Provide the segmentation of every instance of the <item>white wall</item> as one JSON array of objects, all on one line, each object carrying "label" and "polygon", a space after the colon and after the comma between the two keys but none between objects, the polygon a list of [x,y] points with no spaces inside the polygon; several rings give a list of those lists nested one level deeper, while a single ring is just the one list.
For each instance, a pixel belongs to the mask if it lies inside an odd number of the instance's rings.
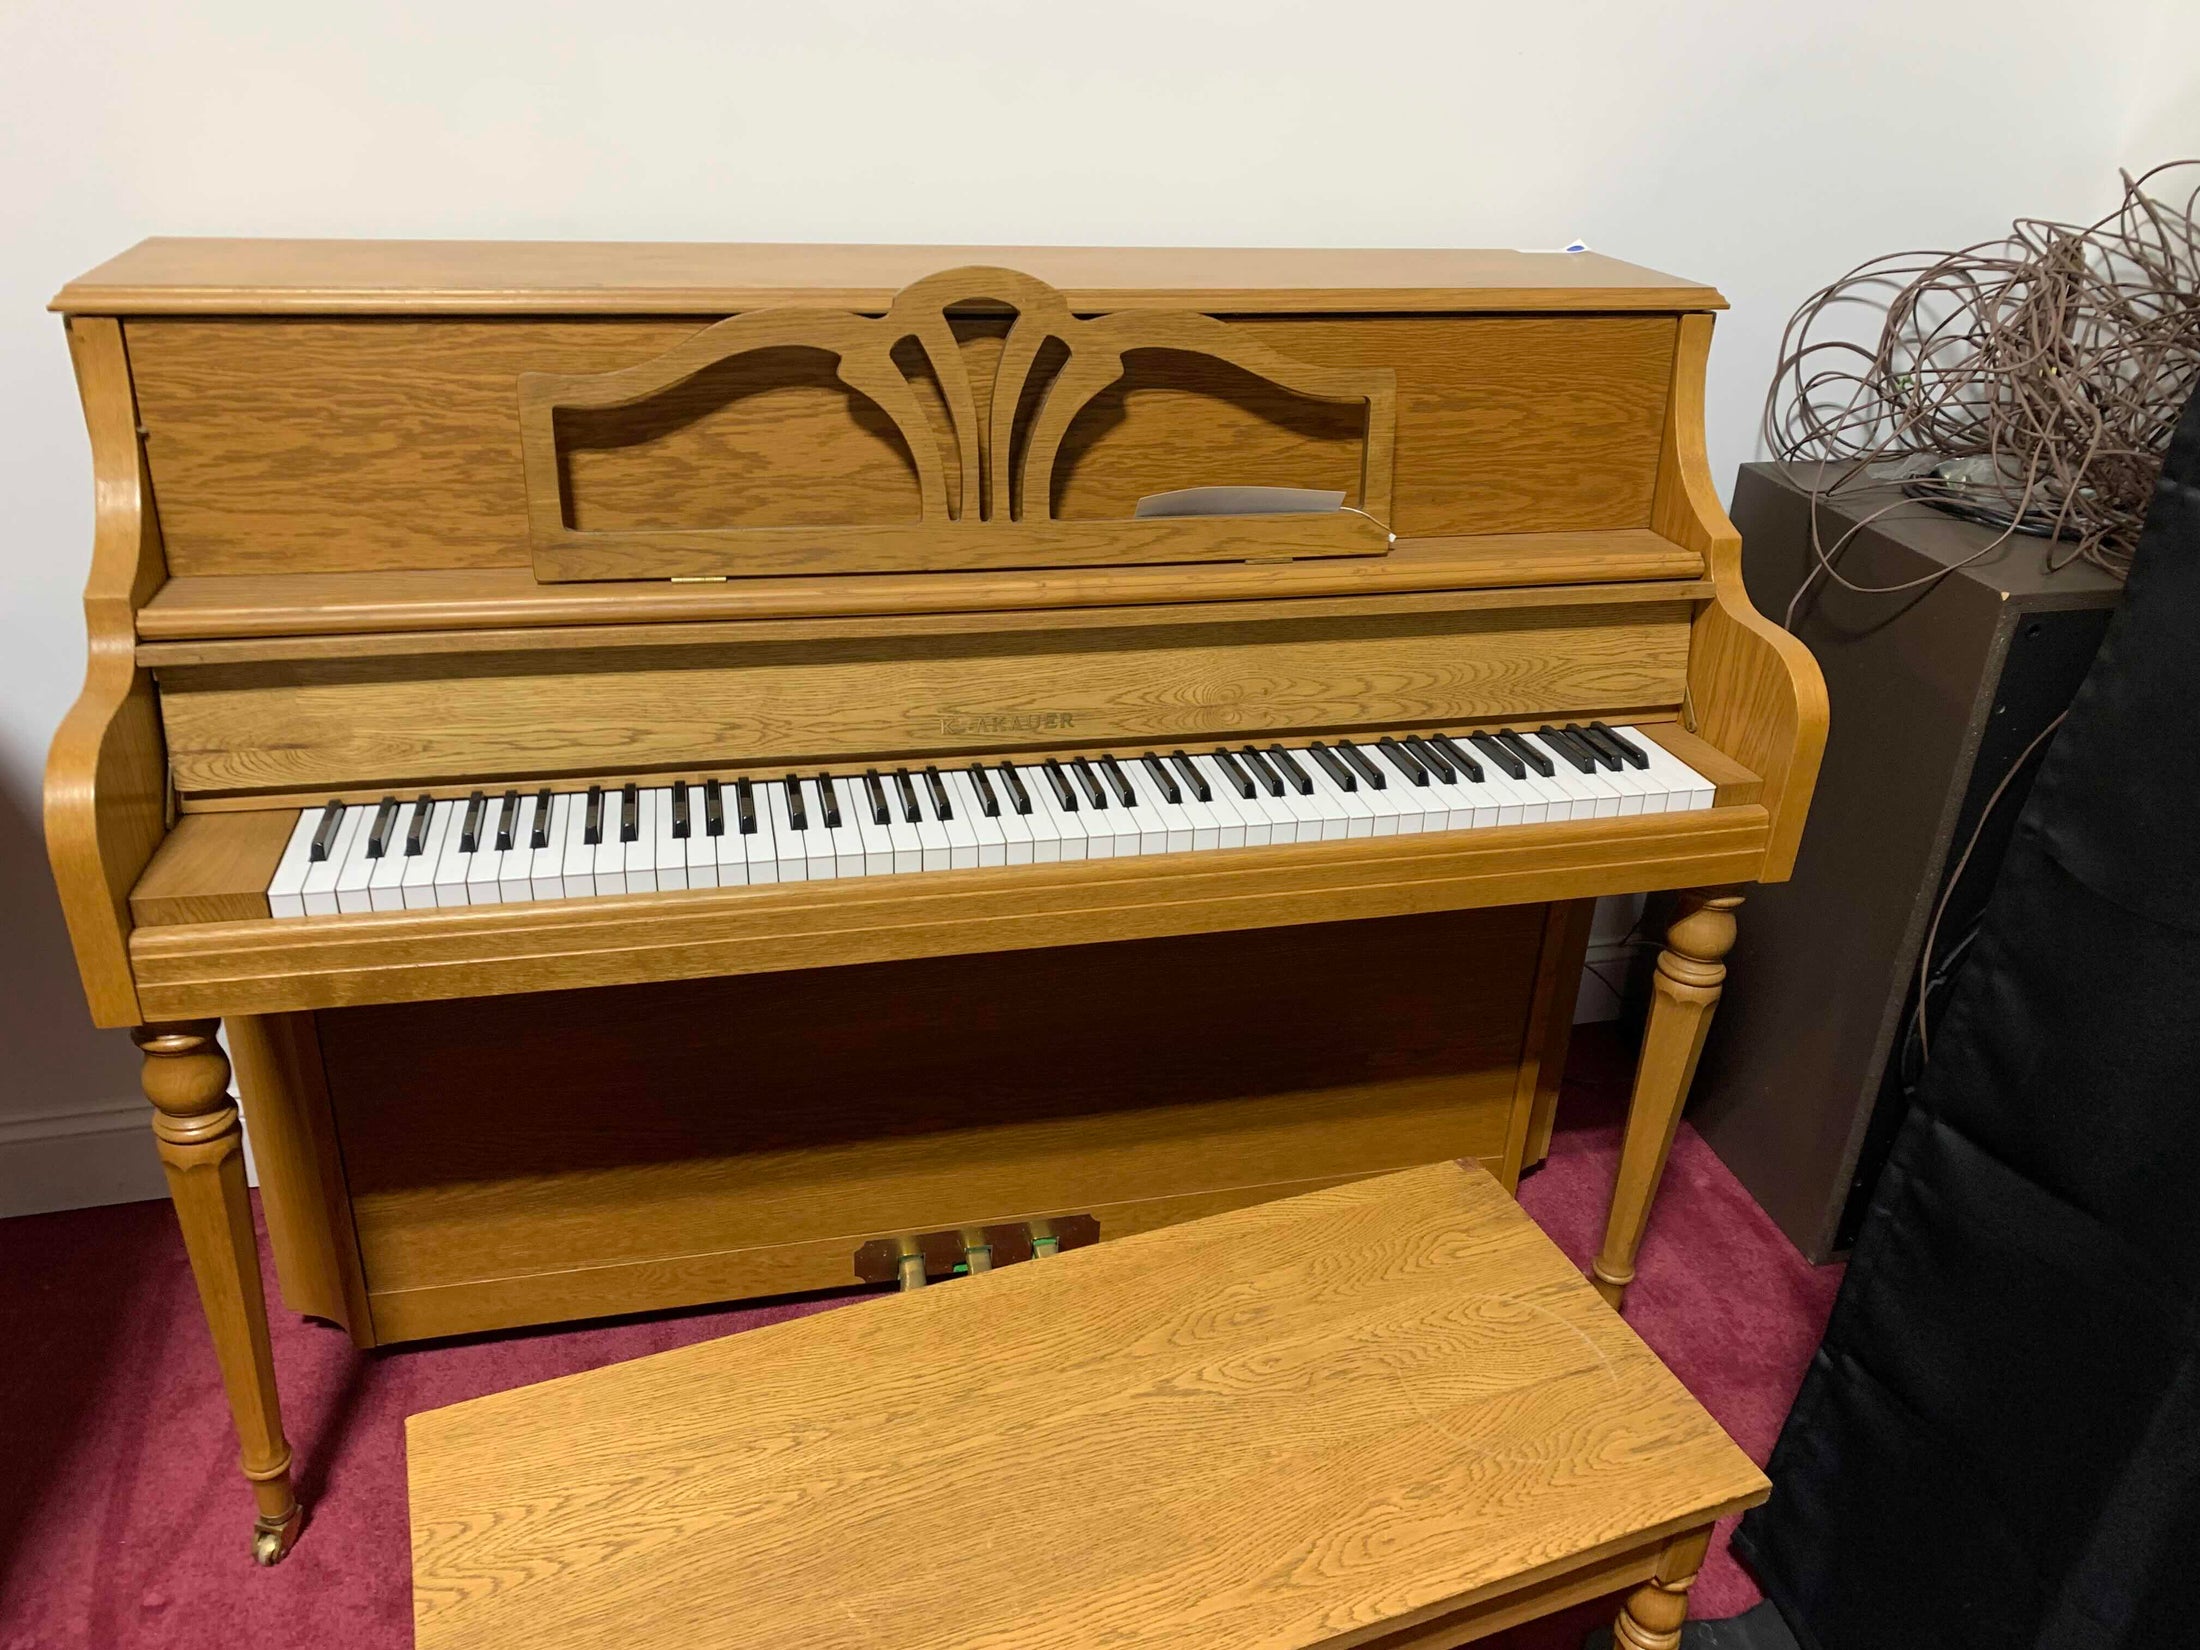
[{"label": "white wall", "polygon": [[158,1190],[136,1126],[128,1045],[86,1030],[35,830],[42,751],[83,670],[77,603],[91,529],[86,450],[58,324],[41,306],[66,278],[148,233],[1352,245],[1589,245],[1720,285],[1734,304],[1712,361],[1711,452],[1721,478],[1748,455],[1780,325],[1806,291],[1874,252],[1984,238],[2017,213],[2090,214],[2114,196],[2114,165],[2200,150],[2199,55],[2189,0],[1740,0],[1282,3],[831,0],[602,5],[540,0],[340,8],[201,0],[193,6],[12,0],[0,9],[0,900],[0,1212]]}]

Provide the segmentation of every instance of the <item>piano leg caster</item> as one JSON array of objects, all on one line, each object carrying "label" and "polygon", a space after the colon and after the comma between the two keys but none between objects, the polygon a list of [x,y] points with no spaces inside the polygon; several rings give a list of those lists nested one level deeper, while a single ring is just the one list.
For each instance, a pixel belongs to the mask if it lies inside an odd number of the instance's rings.
[{"label": "piano leg caster", "polygon": [[1635,1274],[1635,1259],[1726,973],[1724,959],[1737,937],[1735,912],[1744,901],[1737,889],[1726,887],[1685,892],[1656,964],[1652,1003],[1632,1095],[1605,1238],[1590,1275],[1601,1296],[1617,1310]]},{"label": "piano leg caster", "polygon": [[141,1026],[132,1035],[145,1056],[141,1084],[153,1105],[156,1142],[209,1329],[241,1448],[241,1467],[259,1505],[252,1551],[259,1564],[274,1564],[290,1550],[304,1518],[291,1483],[291,1451],[282,1429],[255,1234],[245,1180],[239,1116],[227,1093],[230,1067],[215,1038],[217,1021],[201,1020]]},{"label": "piano leg caster", "polygon": [[303,1523],[303,1506],[294,1502],[288,1516],[273,1522],[264,1514],[256,1521],[253,1542],[253,1556],[256,1564],[265,1568],[278,1563],[291,1551]]}]

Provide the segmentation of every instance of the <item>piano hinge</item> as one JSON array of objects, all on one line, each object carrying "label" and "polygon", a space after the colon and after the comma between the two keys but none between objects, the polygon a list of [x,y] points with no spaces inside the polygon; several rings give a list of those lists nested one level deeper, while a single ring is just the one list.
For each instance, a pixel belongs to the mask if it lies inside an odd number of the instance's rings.
[{"label": "piano hinge", "polygon": [[706,575],[704,576],[670,576],[669,582],[677,584],[692,584],[722,582],[728,582],[729,575]]}]

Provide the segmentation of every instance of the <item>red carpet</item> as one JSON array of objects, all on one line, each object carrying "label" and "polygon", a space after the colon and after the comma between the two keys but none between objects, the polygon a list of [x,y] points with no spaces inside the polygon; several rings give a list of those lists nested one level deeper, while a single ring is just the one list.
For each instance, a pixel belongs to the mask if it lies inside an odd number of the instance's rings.
[{"label": "red carpet", "polygon": [[[416,1411],[829,1307],[831,1300],[704,1312],[359,1355],[340,1332],[274,1311],[275,1354],[309,1522],[297,1550],[276,1570],[257,1571],[247,1552],[251,1506],[177,1232],[165,1203],[150,1203],[0,1221],[0,1650],[156,1645],[185,1650],[318,1648],[401,1650],[411,1644],[403,1418]],[[1700,1141],[1683,1128],[1629,1301],[1629,1320],[1738,1440],[1761,1460],[1769,1450],[1830,1307],[1839,1269],[1810,1269]],[[1607,1027],[1585,1028],[1571,1065],[1550,1162],[1522,1185],[1522,1203],[1571,1256],[1585,1262],[1600,1235],[1630,1054]],[[1757,1601],[1757,1590],[1726,1551],[1723,1531],[1694,1594],[1699,1616],[1730,1616]],[[1598,1604],[1484,1642],[1504,1650],[1569,1650],[1612,1609]]]}]

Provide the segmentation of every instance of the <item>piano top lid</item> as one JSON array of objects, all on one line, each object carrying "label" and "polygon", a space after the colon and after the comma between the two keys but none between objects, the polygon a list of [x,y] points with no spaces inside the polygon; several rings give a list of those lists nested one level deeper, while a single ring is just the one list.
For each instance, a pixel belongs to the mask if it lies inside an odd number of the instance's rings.
[{"label": "piano top lid", "polygon": [[1596,254],[1507,250],[989,247],[812,244],[340,240],[155,237],[146,240],[66,285],[49,306],[62,313],[107,315],[723,313],[779,304],[882,312],[902,286],[943,269],[978,264],[1018,268],[1059,288],[1079,312],[1148,308],[1234,313],[1586,312],[1724,309],[1716,289]]}]

